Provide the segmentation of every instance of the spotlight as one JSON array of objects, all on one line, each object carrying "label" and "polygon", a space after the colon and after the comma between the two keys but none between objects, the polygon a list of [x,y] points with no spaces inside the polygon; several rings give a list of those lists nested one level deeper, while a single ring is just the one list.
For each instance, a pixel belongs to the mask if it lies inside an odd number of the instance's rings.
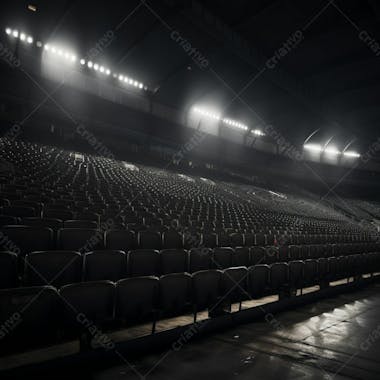
[{"label": "spotlight", "polygon": [[117,74],[115,72],[113,75],[113,78],[117,79],[115,78],[117,78]]},{"label": "spotlight", "polygon": [[27,39],[27,43],[32,44],[33,42],[33,38],[30,36],[28,36]]},{"label": "spotlight", "polygon": [[133,81],[135,82],[133,83],[136,88],[138,86],[138,82],[137,81]]},{"label": "spotlight", "polygon": [[81,59],[80,62],[81,65],[85,65],[86,61],[83,59]]},{"label": "spotlight", "polygon": [[102,74],[104,71],[104,67],[102,66],[100,66],[99,70]]},{"label": "spotlight", "polygon": [[128,82],[128,78],[126,77],[125,76],[123,81],[126,83]]},{"label": "spotlight", "polygon": [[56,53],[56,51],[57,51],[55,47],[52,47],[51,51],[54,53]]},{"label": "spotlight", "polygon": [[60,48],[58,51],[58,55],[61,56],[63,55],[63,52]]},{"label": "spotlight", "polygon": [[361,156],[359,153],[352,151],[346,151],[342,154],[347,157],[358,158]]},{"label": "spotlight", "polygon": [[21,33],[20,36],[20,40],[25,41],[26,37],[24,33]]},{"label": "spotlight", "polygon": [[99,69],[99,65],[95,63],[94,66],[93,66],[95,71],[97,71]]},{"label": "spotlight", "polygon": [[13,32],[12,31],[10,28],[6,28],[5,31],[7,35],[9,35]]},{"label": "spotlight", "polygon": [[110,75],[110,73],[111,73],[109,69],[106,69],[106,75]]},{"label": "spotlight", "polygon": [[37,41],[36,44],[37,47],[41,48],[42,46],[42,42],[41,41]]},{"label": "spotlight", "polygon": [[324,149],[324,153],[329,154],[327,155],[335,156],[340,154],[340,151],[334,146],[330,146],[332,147],[328,147]]},{"label": "spotlight", "polygon": [[49,51],[50,47],[48,44],[45,44],[44,47],[45,50]]},{"label": "spotlight", "polygon": [[90,61],[88,61],[87,65],[90,69],[91,68],[93,67],[93,63]]},{"label": "spotlight", "polygon": [[66,52],[65,54],[65,58],[68,59],[69,58],[69,54]]},{"label": "spotlight", "polygon": [[74,62],[78,59],[77,58],[75,55],[71,55],[71,61]]},{"label": "spotlight", "polygon": [[128,82],[130,85],[133,85],[133,80],[131,79],[129,79]]},{"label": "spotlight", "polygon": [[17,38],[19,36],[19,32],[17,30],[13,30],[12,35]]},{"label": "spotlight", "polygon": [[141,89],[143,88],[143,84],[141,82],[139,85],[140,90]]},{"label": "spotlight", "polygon": [[122,75],[119,75],[118,79],[122,81],[124,78]]}]

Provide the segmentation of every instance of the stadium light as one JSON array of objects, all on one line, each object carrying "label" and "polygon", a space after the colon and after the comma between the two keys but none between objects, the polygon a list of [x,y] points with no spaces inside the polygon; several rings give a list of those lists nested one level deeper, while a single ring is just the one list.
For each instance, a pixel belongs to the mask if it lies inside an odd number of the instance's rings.
[{"label": "stadium light", "polygon": [[19,32],[17,30],[13,30],[12,34],[14,38],[15,36],[16,38],[19,36]]},{"label": "stadium light", "polygon": [[83,59],[81,59],[80,62],[81,65],[85,65],[86,61]]},{"label": "stadium light", "polygon": [[25,41],[26,37],[27,36],[23,33],[21,33],[20,36],[20,40]]},{"label": "stadium light", "polygon": [[27,39],[27,43],[32,44],[33,42],[33,38],[30,36],[28,36]]},{"label": "stadium light", "polygon": [[322,152],[323,149],[322,149],[321,145],[317,144],[305,144],[304,147],[304,149],[315,152]]},{"label": "stadium light", "polygon": [[345,151],[343,154],[344,156],[354,158],[360,158],[361,155],[359,153],[352,151]]},{"label": "stadium light", "polygon": [[93,63],[90,61],[88,61],[87,65],[90,69],[91,68],[93,67]]},{"label": "stadium light", "polygon": [[221,121],[226,124],[243,130],[248,130],[248,127],[245,125],[236,121],[226,118],[225,118]]},{"label": "stadium light", "polygon": [[261,130],[257,129],[253,130],[250,132],[258,136],[265,136],[265,135]]},{"label": "stadium light", "polygon": [[329,146],[331,147],[327,147],[324,149],[324,153],[325,153],[330,156],[336,156],[342,153],[334,146]]},{"label": "stadium light", "polygon": [[221,120],[221,118],[219,114],[215,112],[208,111],[197,107],[193,107],[193,111],[203,116],[206,116],[215,120]]},{"label": "stadium light", "polygon": [[5,31],[7,35],[11,35],[12,31],[10,28],[6,28]]}]

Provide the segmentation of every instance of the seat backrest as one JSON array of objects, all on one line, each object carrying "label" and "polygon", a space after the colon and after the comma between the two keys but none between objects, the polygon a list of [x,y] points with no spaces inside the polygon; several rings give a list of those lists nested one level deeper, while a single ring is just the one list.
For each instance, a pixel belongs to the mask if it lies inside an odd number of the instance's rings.
[{"label": "seat backrest", "polygon": [[222,296],[223,294],[232,302],[239,302],[250,297],[247,291],[247,285],[248,269],[243,266],[239,267],[232,267],[224,270],[222,278]]},{"label": "seat backrest", "polygon": [[157,277],[151,276],[139,277],[125,279],[121,280],[116,283],[116,307],[115,311],[117,319],[123,321],[124,323],[139,322],[152,316],[156,309],[157,309],[159,296],[159,281]]},{"label": "seat backrest", "polygon": [[135,234],[133,231],[121,230],[110,230],[105,232],[105,245],[106,249],[119,250],[126,252],[130,250],[135,249],[137,245],[136,240]]},{"label": "seat backrest", "polygon": [[163,274],[178,273],[182,273],[187,271],[187,266],[188,256],[186,251],[182,249],[165,249],[160,251],[160,273]]},{"label": "seat backrest", "polygon": [[217,235],[214,233],[205,233],[201,234],[201,246],[208,248],[213,248],[217,247]]},{"label": "seat backrest", "polygon": [[12,288],[18,286],[18,263],[17,254],[7,251],[0,251],[0,289],[8,288]]},{"label": "seat backrest", "polygon": [[128,255],[128,276],[144,276],[159,275],[159,266],[160,262],[159,251],[152,249],[139,249],[130,251]]},{"label": "seat backrest", "polygon": [[53,248],[53,232],[50,228],[42,227],[35,227],[23,226],[5,226],[0,229],[0,249],[14,252],[23,255],[36,250],[48,250]]},{"label": "seat backrest", "polygon": [[193,303],[198,311],[207,308],[212,309],[216,306],[220,296],[221,292],[221,281],[222,271],[214,269],[209,270],[204,270],[193,273]]},{"label": "seat backrest", "polygon": [[272,291],[280,291],[283,287],[287,285],[289,280],[289,271],[288,264],[286,263],[275,263],[270,266],[270,287]]},{"label": "seat backrest", "polygon": [[83,281],[99,281],[104,280],[117,281],[127,276],[127,257],[124,251],[116,250],[99,250],[85,253],[84,258]]},{"label": "seat backrest", "polygon": [[59,219],[31,217],[21,218],[21,222],[20,224],[28,226],[46,227],[50,228],[54,231],[56,231],[62,228],[63,228],[63,221]]},{"label": "seat backrest", "polygon": [[87,252],[104,248],[104,241],[103,233],[99,230],[95,229],[83,228],[63,228],[58,231],[58,241],[57,243],[58,249],[65,250],[73,250],[81,252]]},{"label": "seat backrest", "polygon": [[236,247],[235,249],[235,253],[233,256],[233,266],[242,266],[249,267],[251,262],[250,259],[250,251],[249,247]]},{"label": "seat backrest", "polygon": [[189,267],[189,272],[192,273],[197,271],[210,269],[212,251],[208,248],[194,248],[189,250],[189,262],[188,269]]},{"label": "seat backrest", "polygon": [[160,302],[159,307],[162,312],[166,315],[178,315],[184,312],[189,304],[191,297],[192,281],[192,277],[187,273],[174,273],[161,276],[159,281],[160,285]]},{"label": "seat backrest", "polygon": [[268,288],[269,276],[269,266],[265,264],[258,264],[248,268],[249,273],[248,274],[248,286],[249,292],[253,298],[257,298],[262,296],[266,294]]},{"label": "seat backrest", "polygon": [[163,238],[163,243],[162,247],[165,249],[179,249],[183,248],[184,244],[183,243],[183,235],[175,231],[166,231],[163,233],[162,240]]},{"label": "seat backrest", "polygon": [[64,306],[63,321],[65,327],[82,330],[88,329],[88,323],[95,324],[100,326],[112,320],[114,316],[115,292],[115,284],[110,281],[96,281],[92,282],[87,282],[65,285],[58,291],[64,301]]},{"label": "seat backrest", "polygon": [[302,288],[303,282],[303,274],[304,262],[300,260],[289,261],[289,283],[291,288],[294,289],[298,289]]},{"label": "seat backrest", "polygon": [[232,261],[234,253],[233,249],[229,247],[219,247],[213,249],[211,257],[211,267],[215,269],[224,269],[228,268],[232,266]]},{"label": "seat backrest", "polygon": [[159,232],[149,231],[140,231],[138,234],[138,245],[139,249],[153,249],[160,250],[162,246],[161,235]]},{"label": "seat backrest", "polygon": [[67,284],[81,281],[82,275],[82,257],[79,252],[71,251],[37,251],[26,255],[25,262],[24,281],[27,286],[33,286],[52,285],[56,287],[60,287]]},{"label": "seat backrest", "polygon": [[251,264],[253,265],[264,264],[266,259],[266,251],[264,247],[261,247],[255,246],[251,248],[250,256],[251,258]]},{"label": "seat backrest", "polygon": [[317,277],[318,275],[318,269],[317,260],[313,259],[308,259],[304,261],[304,286],[309,286],[316,285],[318,281]]},{"label": "seat backrest", "polygon": [[5,206],[3,207],[2,208],[2,213],[3,215],[7,215],[15,217],[33,217],[37,216],[36,211],[33,207],[17,206]]},{"label": "seat backrest", "polygon": [[0,226],[10,225],[14,225],[18,224],[18,218],[13,216],[5,215],[0,215]]},{"label": "seat backrest", "polygon": [[92,229],[96,229],[98,228],[98,224],[96,221],[86,220],[65,220],[64,223],[64,228],[83,228],[88,229],[86,228]]},{"label": "seat backrest", "polygon": [[230,235],[230,239],[229,237],[231,247],[240,247],[244,246],[244,235],[240,233],[233,233],[231,234]]}]

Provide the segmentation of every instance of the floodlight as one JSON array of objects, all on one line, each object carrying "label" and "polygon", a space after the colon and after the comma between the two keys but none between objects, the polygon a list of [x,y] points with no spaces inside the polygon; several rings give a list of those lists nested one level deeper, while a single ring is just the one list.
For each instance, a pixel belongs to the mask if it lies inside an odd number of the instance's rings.
[{"label": "floodlight", "polygon": [[316,144],[305,144],[304,147],[304,149],[315,152],[321,152],[323,150],[321,146],[322,145]]},{"label": "floodlight", "polygon": [[17,38],[19,36],[19,32],[17,30],[13,30],[12,35]]},{"label": "floodlight", "polygon": [[88,61],[87,65],[90,69],[91,68],[93,67],[93,63],[90,61]]},{"label": "floodlight", "polygon": [[7,35],[9,35],[13,32],[12,31],[10,28],[6,28],[5,31]]},{"label": "floodlight", "polygon": [[31,44],[32,42],[33,44],[33,38],[30,36],[28,36],[27,39],[27,43]]},{"label": "floodlight", "polygon": [[342,154],[347,157],[358,158],[361,156],[359,153],[352,151],[346,151]]},{"label": "floodlight", "polygon": [[81,59],[80,62],[81,65],[85,65],[86,61],[83,59]]},{"label": "floodlight", "polygon": [[20,36],[20,40],[25,41],[26,37],[27,36],[23,33],[21,33]]}]

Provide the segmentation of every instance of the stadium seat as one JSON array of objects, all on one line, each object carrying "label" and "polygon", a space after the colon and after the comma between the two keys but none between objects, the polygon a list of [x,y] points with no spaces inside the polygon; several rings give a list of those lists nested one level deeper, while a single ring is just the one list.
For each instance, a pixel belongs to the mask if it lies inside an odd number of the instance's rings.
[{"label": "stadium seat", "polygon": [[234,251],[232,248],[228,247],[217,247],[219,248],[215,248],[212,250],[211,259],[211,267],[215,269],[225,269],[231,267],[233,259]]},{"label": "stadium seat", "polygon": [[136,244],[135,234],[133,231],[119,230],[110,230],[105,232],[105,248],[113,250],[121,250],[125,252],[136,248]]},{"label": "stadium seat", "polygon": [[189,272],[192,273],[197,272],[197,271],[210,269],[211,262],[211,258],[212,250],[208,248],[194,248],[189,251],[189,266],[188,264]]},{"label": "stadium seat", "polygon": [[250,294],[252,298],[259,298],[267,294],[269,282],[269,275],[270,269],[268,265],[264,264],[258,264],[248,268],[248,289]]},{"label": "stadium seat", "polygon": [[95,229],[83,228],[63,228],[58,231],[58,241],[57,245],[59,250],[73,250],[81,252],[88,252],[94,250],[101,249],[104,247],[103,240],[104,240],[103,233],[99,230]]},{"label": "stadium seat", "polygon": [[165,249],[160,251],[160,273],[164,275],[172,273],[181,273],[187,271],[187,266],[188,256],[186,251],[182,249]]},{"label": "stadium seat", "polygon": [[130,251],[128,255],[128,275],[133,277],[138,276],[145,276],[158,275],[160,270],[160,260],[159,251],[151,249],[139,249]]},{"label": "stadium seat", "polygon": [[159,232],[149,231],[140,231],[138,234],[138,245],[139,249],[153,249],[160,250],[162,246],[161,238],[161,234]]},{"label": "stadium seat", "polygon": [[4,251],[0,251],[0,289],[8,288],[12,288],[18,286],[19,282],[18,275],[18,261],[17,254],[10,252]]},{"label": "stadium seat", "polygon": [[163,241],[162,245],[163,249],[179,249],[183,248],[183,236],[179,233],[175,231],[165,231],[162,236]]},{"label": "stadium seat", "polygon": [[222,293],[225,297],[227,301],[230,305],[233,303],[239,302],[239,310],[241,310],[241,302],[249,297],[247,286],[248,281],[247,279],[248,275],[248,271],[246,267],[241,266],[239,267],[232,267],[224,270],[222,278]]}]

